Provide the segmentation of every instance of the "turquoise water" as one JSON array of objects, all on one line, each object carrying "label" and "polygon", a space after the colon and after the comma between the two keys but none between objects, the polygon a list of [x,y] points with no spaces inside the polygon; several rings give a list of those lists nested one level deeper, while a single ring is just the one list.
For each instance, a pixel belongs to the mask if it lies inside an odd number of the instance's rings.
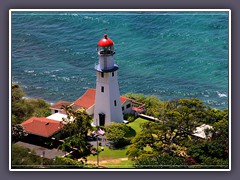
[{"label": "turquoise water", "polygon": [[118,76],[121,95],[130,92],[157,96],[163,100],[170,100],[180,98],[198,98],[202,100],[208,105],[222,109],[228,107],[228,14],[224,12],[97,12],[13,12],[12,17],[12,80],[22,85],[28,97],[38,97],[43,98],[50,102],[61,100],[73,101],[79,97],[89,88],[95,88],[95,81],[96,77],[94,66],[98,59],[96,51],[97,42],[102,38],[105,31],[114,42],[116,53],[114,57],[119,67]]}]

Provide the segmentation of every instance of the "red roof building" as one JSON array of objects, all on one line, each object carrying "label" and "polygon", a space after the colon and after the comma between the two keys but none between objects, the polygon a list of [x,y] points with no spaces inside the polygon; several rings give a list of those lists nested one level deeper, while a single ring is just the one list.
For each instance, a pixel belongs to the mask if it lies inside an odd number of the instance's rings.
[{"label": "red roof building", "polygon": [[71,102],[65,101],[59,100],[61,101],[59,101],[56,103],[50,106],[52,107],[49,108],[56,109],[62,109],[62,106],[68,106],[72,104]]},{"label": "red roof building", "polygon": [[[95,104],[95,100],[96,90],[91,88],[89,89],[78,99],[74,102],[73,101],[73,105],[78,106],[76,107],[81,107],[85,109],[89,109],[91,107]],[[121,96],[120,95],[120,100],[122,105],[128,100],[129,100],[131,99]]]},{"label": "red roof building", "polygon": [[27,120],[20,124],[25,128],[25,129],[27,133],[36,135],[44,137],[50,137],[52,136],[63,128],[64,125],[58,121],[45,118],[46,117],[33,117]]},{"label": "red roof building", "polygon": [[56,103],[50,106],[50,107],[52,114],[57,113],[61,113],[65,114],[65,112],[63,108],[63,106],[68,106],[72,104],[72,102],[64,101],[61,100]]},{"label": "red roof building", "polygon": [[[95,98],[96,94],[96,90],[92,88],[89,88],[82,96],[72,103],[65,101],[59,101],[51,106],[52,112],[52,114],[59,112],[64,114],[64,113],[61,109],[62,105],[69,105],[73,106],[75,110],[79,109],[80,108],[84,108],[89,115],[93,115],[94,113]],[[122,106],[122,110],[124,114],[131,114],[133,110],[134,111],[140,113],[142,113],[144,110],[144,104],[139,103],[132,99],[122,96],[120,96],[120,101]]]},{"label": "red roof building", "polygon": [[74,102],[73,101],[73,105],[78,106],[76,107],[81,107],[85,109],[87,109],[94,105],[95,103],[95,98],[96,90],[91,88],[89,89],[78,99]]}]

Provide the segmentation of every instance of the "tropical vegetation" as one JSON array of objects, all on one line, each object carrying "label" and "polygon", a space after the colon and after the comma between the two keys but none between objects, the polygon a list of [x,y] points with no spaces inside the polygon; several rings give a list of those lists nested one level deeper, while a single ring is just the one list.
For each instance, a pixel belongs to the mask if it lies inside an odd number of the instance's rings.
[{"label": "tropical vegetation", "polygon": [[[206,106],[200,99],[178,99],[164,102],[154,96],[146,96],[142,94],[129,94],[125,96],[145,104],[146,108],[145,114],[156,118],[158,120],[152,121],[130,116],[125,116],[130,120],[129,124],[119,123],[112,123],[105,127],[100,127],[106,131],[106,139],[111,145],[112,149],[106,147],[104,151],[100,153],[103,159],[118,158],[112,153],[120,153],[122,158],[129,158],[124,163],[136,168],[158,168],[165,169],[169,168],[173,169],[178,168],[229,168],[229,117],[227,109],[221,110]],[[56,157],[54,162],[50,160],[45,159],[45,165],[51,165],[51,167],[68,168],[68,167],[79,168],[96,168],[96,166],[89,166],[87,162],[96,158],[92,152],[94,148],[89,142],[89,133],[96,129],[91,126],[92,118],[82,109],[76,111],[70,107],[62,107],[66,110],[69,120],[75,121],[64,122],[64,127],[58,137],[63,142],[57,147],[64,151],[70,152],[74,151],[76,153],[63,157]],[[23,90],[16,84],[12,84],[12,138],[14,143],[27,135],[20,123],[33,116],[46,116],[50,115],[49,104],[41,99],[26,99]],[[32,165],[40,164],[42,159],[36,156],[33,152],[29,153],[29,151],[13,143],[12,150],[12,164],[16,166],[21,165],[21,167],[26,168]],[[201,138],[194,135],[196,128],[204,124],[213,127],[205,130],[206,138]],[[76,161],[79,159],[83,161]]]}]

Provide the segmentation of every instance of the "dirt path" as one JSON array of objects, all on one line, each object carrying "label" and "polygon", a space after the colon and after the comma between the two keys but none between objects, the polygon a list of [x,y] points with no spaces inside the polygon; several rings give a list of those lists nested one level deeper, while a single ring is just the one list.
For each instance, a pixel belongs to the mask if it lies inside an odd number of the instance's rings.
[{"label": "dirt path", "polygon": [[[119,158],[117,159],[113,159],[105,160],[101,160],[98,162],[102,164],[106,163],[110,163],[110,162],[114,163],[118,163],[122,161],[126,161],[129,159],[127,158]],[[88,160],[87,163],[92,164],[96,164],[97,163],[95,159],[95,161],[91,160]]]}]

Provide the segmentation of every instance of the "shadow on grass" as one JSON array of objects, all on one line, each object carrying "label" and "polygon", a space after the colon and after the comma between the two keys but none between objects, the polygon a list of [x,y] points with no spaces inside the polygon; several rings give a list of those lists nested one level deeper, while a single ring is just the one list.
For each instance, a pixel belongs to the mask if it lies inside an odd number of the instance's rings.
[{"label": "shadow on grass", "polygon": [[129,131],[126,133],[125,137],[129,138],[130,137],[134,137],[136,135],[136,131],[131,127],[129,127]]}]

